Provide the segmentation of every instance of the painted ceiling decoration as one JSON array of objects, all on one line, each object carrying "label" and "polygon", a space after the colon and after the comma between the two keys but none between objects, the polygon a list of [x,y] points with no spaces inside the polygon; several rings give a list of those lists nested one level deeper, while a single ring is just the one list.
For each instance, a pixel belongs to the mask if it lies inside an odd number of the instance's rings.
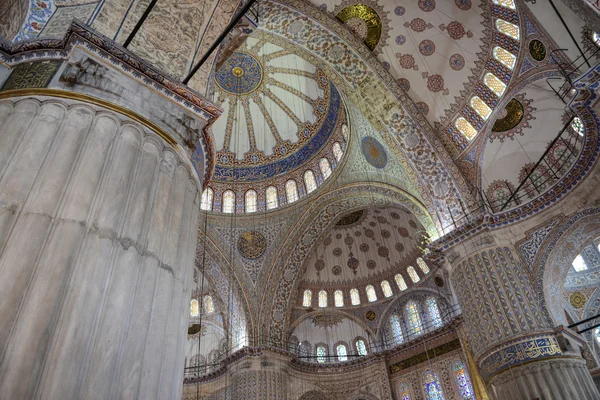
[{"label": "painted ceiling decoration", "polygon": [[387,154],[383,145],[373,137],[364,137],[361,142],[361,150],[365,158],[369,164],[376,168],[380,169],[384,168],[387,164]]},{"label": "painted ceiling decoration", "polygon": [[390,23],[387,14],[377,2],[373,1],[352,4],[346,1],[342,1],[342,3],[336,6],[334,13],[338,19],[348,27],[355,35],[361,39],[368,48],[376,53],[381,52],[381,49],[389,37]]},{"label": "painted ceiling decoration", "polygon": [[[494,123],[492,127],[492,132],[505,132],[510,130],[517,126],[522,120],[525,113],[524,106],[517,99],[513,98],[507,104],[504,111]],[[493,141],[494,137],[490,137],[490,141]],[[504,138],[500,138],[501,142]]]},{"label": "painted ceiling decoration", "polygon": [[350,226],[362,220],[365,215],[366,215],[365,210],[359,210],[346,215],[345,215],[336,222],[335,226],[339,227],[346,226]]}]

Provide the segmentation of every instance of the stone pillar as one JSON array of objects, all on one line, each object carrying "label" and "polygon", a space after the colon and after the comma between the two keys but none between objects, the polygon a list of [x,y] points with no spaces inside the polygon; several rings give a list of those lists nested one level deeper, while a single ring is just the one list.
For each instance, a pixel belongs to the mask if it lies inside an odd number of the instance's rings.
[{"label": "stone pillar", "polygon": [[180,399],[189,301],[188,287],[192,272],[197,234],[200,183],[182,151],[174,148],[145,126],[109,110],[76,101],[45,97],[0,100],[0,399]]},{"label": "stone pillar", "polygon": [[482,376],[490,388],[490,394],[494,399],[529,400],[537,398],[546,400],[593,399],[600,398],[578,349],[571,344],[576,339],[552,329],[549,319],[543,315],[534,292],[527,272],[510,246],[494,246],[475,251],[453,263],[452,282],[456,290],[463,313],[470,344]]}]

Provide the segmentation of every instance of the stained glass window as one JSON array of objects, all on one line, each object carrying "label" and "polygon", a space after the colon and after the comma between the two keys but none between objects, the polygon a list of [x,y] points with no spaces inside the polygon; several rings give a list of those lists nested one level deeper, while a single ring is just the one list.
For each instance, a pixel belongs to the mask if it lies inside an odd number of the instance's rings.
[{"label": "stained glass window", "polygon": [[320,290],[322,291],[319,291],[318,299],[319,307],[327,307],[327,292],[324,290]]},{"label": "stained glass window", "polygon": [[233,191],[229,190],[228,190],[223,193],[222,213],[233,213],[235,209],[235,195]]},{"label": "stained glass window", "polygon": [[390,284],[387,280],[383,280],[381,283],[381,287],[385,297],[389,297],[393,295],[393,293]]},{"label": "stained glass window", "polygon": [[273,186],[269,186],[266,190],[266,205],[267,209],[274,209],[278,207],[278,197],[277,188]]},{"label": "stained glass window", "polygon": [[396,274],[394,279],[400,291],[403,291],[407,289],[407,286],[403,277],[401,274]]},{"label": "stained glass window", "polygon": [[399,386],[399,400],[411,400],[410,394],[409,387],[407,383],[401,383]]},{"label": "stained glass window", "polygon": [[257,195],[256,191],[252,190],[248,190],[245,195],[245,209],[246,213],[250,213],[258,211],[257,210]]},{"label": "stained glass window", "polygon": [[304,181],[307,192],[308,193],[310,193],[316,189],[317,187],[315,176],[312,170],[307,170],[304,174]]},{"label": "stained glass window", "polygon": [[333,152],[334,156],[338,162],[340,161],[343,155],[343,154],[340,143],[339,145],[339,142],[335,142],[333,145]]},{"label": "stained glass window", "polygon": [[334,293],[334,299],[335,307],[343,307],[344,303],[343,292],[340,290],[336,290]]},{"label": "stained glass window", "polygon": [[403,342],[404,340],[399,316],[397,314],[393,314],[390,318],[391,331],[393,336],[393,341],[395,344],[399,344]]},{"label": "stained glass window", "polygon": [[212,297],[210,295],[206,295],[203,300],[203,304],[206,314],[210,314],[214,313],[214,305]]},{"label": "stained glass window", "polygon": [[307,290],[304,291],[303,300],[303,306],[305,307],[309,307],[311,306],[312,298],[312,291],[307,289]]},{"label": "stained glass window", "polygon": [[295,181],[293,180],[288,180],[285,185],[287,200],[288,203],[292,203],[298,200],[298,194],[297,185]]},{"label": "stained glass window", "polygon": [[427,299],[427,305],[428,309],[429,317],[435,327],[437,328],[441,327],[443,323],[440,315],[439,308],[436,299],[432,297],[431,297]]},{"label": "stained glass window", "polygon": [[190,303],[190,315],[191,317],[195,317],[199,316],[199,304],[197,299],[192,299]]},{"label": "stained glass window", "polygon": [[467,372],[464,365],[461,361],[455,361],[453,364],[453,370],[458,391],[460,400],[475,400],[474,392]]},{"label": "stained glass window", "polygon": [[338,357],[338,361],[342,362],[343,361],[347,361],[347,349],[345,345],[343,344],[339,344],[336,348],[336,352]]},{"label": "stained glass window", "polygon": [[475,96],[471,98],[470,103],[471,107],[480,115],[483,120],[487,120],[492,111],[490,107],[480,98],[477,96]]},{"label": "stained glass window", "polygon": [[360,339],[357,339],[355,343],[357,351],[359,355],[363,356],[367,355],[367,351],[366,346],[364,340]]},{"label": "stained glass window", "polygon": [[325,347],[321,345],[317,347],[317,352],[316,350],[317,355],[317,359],[318,363],[325,363],[327,353]]},{"label": "stained glass window", "polygon": [[417,273],[414,268],[415,267],[409,266],[407,269],[407,273],[408,273],[412,281],[415,283],[419,282],[420,279]]},{"label": "stained glass window", "polygon": [[347,143],[349,136],[348,132],[349,132],[348,126],[345,124],[343,124],[342,127],[342,135]]},{"label": "stained glass window", "polygon": [[213,198],[214,194],[213,190],[209,187],[208,187],[203,191],[201,199],[201,209],[203,210],[210,211],[212,210]]},{"label": "stained glass window", "polygon": [[366,292],[368,301],[371,302],[377,301],[377,296],[374,287],[371,285],[367,285],[366,288]]},{"label": "stained glass window", "polygon": [[578,255],[574,260],[572,263],[572,265],[576,272],[580,272],[588,269],[587,265],[582,256],[580,255]]},{"label": "stained glass window", "polygon": [[502,96],[506,88],[506,84],[493,74],[489,72],[485,74],[484,78],[484,82],[488,88],[494,92],[498,97]]},{"label": "stained glass window", "polygon": [[326,179],[330,176],[332,172],[331,167],[329,162],[327,158],[323,158],[319,161],[319,165],[323,178]]},{"label": "stained glass window", "polygon": [[426,400],[445,400],[443,392],[437,373],[431,370],[426,370],[423,376],[423,389],[425,393]]},{"label": "stained glass window", "polygon": [[579,136],[584,136],[585,132],[584,126],[580,118],[578,117],[574,117],[573,121],[571,122],[571,126],[573,130],[579,134]]},{"label": "stained glass window", "polygon": [[494,56],[497,60],[503,64],[511,70],[513,69],[516,62],[516,56],[501,47],[495,47],[493,51]]},{"label": "stained glass window", "polygon": [[423,259],[419,257],[419,258],[416,259],[417,264],[420,268],[424,274],[426,274],[430,272],[430,270],[429,268]]},{"label": "stained glass window", "polygon": [[358,290],[355,288],[350,290],[351,304],[354,305],[359,305],[360,303],[360,298]]},{"label": "stained glass window", "polygon": [[516,6],[514,0],[493,0],[494,4],[495,4],[509,8],[514,9],[516,9]]},{"label": "stained glass window", "polygon": [[422,332],[422,326],[421,319],[419,313],[418,307],[414,301],[407,302],[406,308],[408,320],[408,325],[412,334],[415,335],[420,335]]},{"label": "stained glass window", "polygon": [[519,28],[518,26],[514,24],[501,19],[496,19],[496,27],[499,31],[508,36],[516,40],[520,40],[520,33]]},{"label": "stained glass window", "polygon": [[477,134],[478,133],[476,129],[463,117],[459,117],[456,121],[455,123],[455,127],[469,140],[474,138]]}]

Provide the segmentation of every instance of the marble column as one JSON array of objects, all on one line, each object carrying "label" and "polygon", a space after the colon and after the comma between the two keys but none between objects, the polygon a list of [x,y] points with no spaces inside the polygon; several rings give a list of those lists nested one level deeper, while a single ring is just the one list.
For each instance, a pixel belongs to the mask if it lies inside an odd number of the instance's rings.
[{"label": "marble column", "polygon": [[172,147],[145,126],[109,110],[76,101],[45,97],[0,100],[0,399],[180,399],[182,385],[189,296],[188,287],[192,272],[197,232],[200,184],[183,152]]},{"label": "marble column", "polygon": [[600,398],[577,345],[577,339],[555,329],[550,325],[550,319],[543,315],[526,270],[511,246],[493,246],[474,251],[461,259],[452,262],[452,283],[456,290],[462,309],[469,341],[482,376],[488,385],[490,394],[494,399],[529,400],[537,398],[546,400],[593,399]]}]

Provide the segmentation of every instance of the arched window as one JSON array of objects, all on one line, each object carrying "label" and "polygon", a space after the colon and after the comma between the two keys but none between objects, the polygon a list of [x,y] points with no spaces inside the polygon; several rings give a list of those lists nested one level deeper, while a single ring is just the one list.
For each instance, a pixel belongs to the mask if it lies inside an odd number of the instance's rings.
[{"label": "arched window", "polygon": [[350,290],[351,304],[354,305],[360,305],[360,298],[358,290],[355,288],[354,288]]},{"label": "arched window", "polygon": [[508,36],[518,41],[520,38],[520,33],[519,28],[518,26],[514,24],[501,19],[496,19],[496,27],[499,31]]},{"label": "arched window", "polygon": [[328,178],[331,174],[332,172],[331,167],[329,161],[325,158],[321,158],[319,162],[319,166],[324,180]]},{"label": "arched window", "polygon": [[393,295],[393,293],[390,285],[388,281],[387,280],[383,280],[381,283],[381,287],[385,297],[389,297]]},{"label": "arched window", "polygon": [[571,122],[571,126],[573,130],[579,134],[579,136],[583,137],[585,133],[585,129],[583,124],[580,118],[578,117],[574,117],[573,121]]},{"label": "arched window", "polygon": [[424,274],[426,274],[430,272],[430,270],[429,268],[422,258],[420,258],[420,257],[416,259],[417,264],[420,268]]},{"label": "arched window", "polygon": [[401,274],[396,274],[394,279],[400,291],[403,291],[407,289],[407,286],[403,277]]},{"label": "arched window", "polygon": [[502,96],[506,88],[506,84],[493,74],[489,72],[485,74],[484,78],[484,82],[488,88],[494,92],[498,97]]},{"label": "arched window", "polygon": [[252,190],[248,190],[245,195],[245,212],[248,213],[256,212],[257,210],[257,195],[256,191]]},{"label": "arched window", "polygon": [[199,304],[197,299],[192,299],[190,303],[190,315],[191,317],[195,317],[199,316]]},{"label": "arched window", "polygon": [[203,191],[201,199],[201,209],[206,211],[210,211],[212,210],[213,202],[213,198],[214,194],[213,190],[209,187],[208,187]]},{"label": "arched window", "polygon": [[452,366],[453,371],[458,392],[461,400],[475,400],[475,397],[472,385],[469,377],[464,365],[461,361],[455,361]]},{"label": "arched window", "polygon": [[456,120],[455,125],[456,129],[458,129],[466,138],[470,140],[474,138],[477,134],[477,130],[463,117],[460,117]]},{"label": "arched window", "polygon": [[419,281],[420,279],[414,268],[415,267],[410,266],[407,268],[407,272],[413,282],[414,283],[420,282]]},{"label": "arched window", "polygon": [[324,290],[320,290],[318,296],[318,301],[319,307],[327,307],[327,292]]},{"label": "arched window", "polygon": [[298,200],[298,194],[297,185],[295,181],[293,180],[288,180],[285,185],[287,200],[288,203],[292,203]]},{"label": "arched window", "polygon": [[277,188],[273,186],[269,186],[266,190],[266,206],[268,210],[274,209],[278,207],[278,197]]},{"label": "arched window", "polygon": [[359,355],[363,356],[367,355],[367,351],[365,343],[363,339],[357,339],[355,343],[356,349]]},{"label": "arched window", "polygon": [[347,361],[347,350],[346,345],[342,344],[339,344],[336,348],[336,352],[338,359],[339,362]]},{"label": "arched window", "polygon": [[311,354],[311,346],[309,342],[307,341],[303,341],[300,345],[298,349],[299,355],[302,356],[310,356]]},{"label": "arched window", "polygon": [[307,170],[304,174],[304,181],[307,193],[310,193],[316,189],[317,187],[315,176],[312,170]]},{"label": "arched window", "polygon": [[493,2],[494,4],[502,6],[513,9],[513,10],[517,8],[516,7],[514,0],[493,0]]},{"label": "arched window", "polygon": [[309,307],[311,306],[312,298],[312,291],[307,289],[307,290],[304,291],[303,298],[303,306],[305,307]]},{"label": "arched window", "polygon": [[343,136],[345,141],[347,142],[349,137],[349,130],[347,125],[345,124],[343,124],[342,127],[342,136]]},{"label": "arched window", "polygon": [[334,293],[334,299],[335,307],[343,307],[344,303],[343,292],[340,290],[336,290]]},{"label": "arched window", "polygon": [[581,255],[578,255],[574,260],[572,263],[572,265],[576,272],[580,272],[588,269],[587,265],[585,261]]},{"label": "arched window", "polygon": [[335,159],[339,162],[341,159],[343,155],[343,154],[340,143],[339,142],[335,142],[333,145],[333,148],[332,148]]},{"label": "arched window", "polygon": [[235,207],[235,195],[233,191],[229,190],[228,190],[223,193],[222,213],[234,213]]},{"label": "arched window", "polygon": [[409,385],[406,383],[401,383],[399,386],[399,400],[411,400],[409,388]]},{"label": "arched window", "polygon": [[428,309],[429,317],[435,327],[437,328],[441,327],[443,323],[440,315],[439,308],[436,299],[432,297],[431,297],[427,299],[427,305]]},{"label": "arched window", "polygon": [[319,345],[316,350],[317,358],[318,363],[325,363],[326,358],[327,354],[326,348],[322,345]]},{"label": "arched window", "polygon": [[443,392],[437,373],[432,370],[426,370],[423,376],[423,389],[425,393],[426,400],[445,400]]},{"label": "arched window", "polygon": [[399,316],[397,314],[393,314],[390,318],[390,325],[394,344],[401,344],[404,340]]},{"label": "arched window", "polygon": [[501,63],[511,70],[513,70],[514,67],[516,62],[516,56],[509,52],[503,48],[498,46],[493,49],[493,51],[494,57]]},{"label": "arched window", "polygon": [[420,335],[422,332],[422,324],[417,305],[414,301],[407,302],[406,308],[408,323],[409,328],[412,335]]},{"label": "arched window", "polygon": [[214,305],[212,297],[210,295],[206,295],[203,300],[203,304],[206,314],[210,314],[214,313],[215,309],[214,310]]},{"label": "arched window", "polygon": [[600,47],[600,34],[597,33],[599,32],[593,32],[592,35],[592,40],[595,45]]},{"label": "arched window", "polygon": [[600,327],[598,328],[596,328],[595,333],[595,337],[599,345],[600,343]]},{"label": "arched window", "polygon": [[367,285],[365,291],[366,289],[367,298],[369,302],[372,302],[377,301],[377,296],[374,287],[371,285]]},{"label": "arched window", "polygon": [[488,118],[492,111],[490,107],[479,97],[475,96],[471,98],[470,103],[471,107],[479,114],[484,121]]}]

